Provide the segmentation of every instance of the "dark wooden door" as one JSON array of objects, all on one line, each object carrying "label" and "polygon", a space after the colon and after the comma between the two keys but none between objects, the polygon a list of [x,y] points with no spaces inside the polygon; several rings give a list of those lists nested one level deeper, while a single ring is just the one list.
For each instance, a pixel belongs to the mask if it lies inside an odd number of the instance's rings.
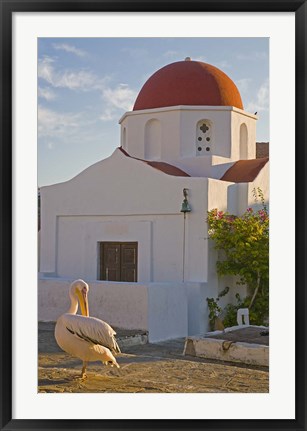
[{"label": "dark wooden door", "polygon": [[120,281],[120,244],[116,243],[100,243],[100,279],[105,280]]},{"label": "dark wooden door", "polygon": [[122,243],[121,246],[121,277],[122,281],[134,282],[137,281],[137,243]]},{"label": "dark wooden door", "polygon": [[122,243],[116,242],[102,242],[100,245],[100,280],[136,282],[137,280],[137,242]]}]

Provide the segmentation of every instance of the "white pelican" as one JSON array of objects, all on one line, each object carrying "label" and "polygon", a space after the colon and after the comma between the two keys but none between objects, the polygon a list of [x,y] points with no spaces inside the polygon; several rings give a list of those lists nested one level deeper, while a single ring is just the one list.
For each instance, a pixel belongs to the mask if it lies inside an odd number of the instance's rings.
[{"label": "white pelican", "polygon": [[[81,378],[85,378],[86,374],[85,370],[89,361],[95,361],[99,360],[103,362],[101,363],[114,365],[119,368],[118,364],[112,353],[120,353],[119,347],[114,336],[116,333],[110,325],[103,321],[94,317],[89,317],[88,300],[87,296],[89,287],[87,283],[80,279],[75,281],[70,285],[69,294],[71,302],[69,310],[58,319],[55,328],[55,337],[57,342],[61,349],[75,357],[80,358],[83,362],[83,366],[81,374]],[[78,300],[80,305],[82,315],[77,315],[78,305]]]}]

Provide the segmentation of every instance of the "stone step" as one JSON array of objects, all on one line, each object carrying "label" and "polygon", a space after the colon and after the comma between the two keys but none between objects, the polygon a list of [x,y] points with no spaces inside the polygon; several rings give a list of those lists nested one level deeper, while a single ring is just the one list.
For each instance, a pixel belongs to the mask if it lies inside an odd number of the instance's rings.
[{"label": "stone step", "polygon": [[139,334],[131,335],[123,337],[118,336],[117,338],[118,344],[121,350],[123,350],[126,348],[139,345],[147,344],[148,342],[148,333],[142,333],[144,334]]},{"label": "stone step", "polygon": [[190,336],[186,338],[184,349],[184,355],[187,355],[230,362],[269,367],[269,346],[268,335],[261,336],[261,333],[265,333],[268,328],[262,327],[244,325],[230,328],[226,328],[226,331],[220,331],[210,332],[204,335]]}]

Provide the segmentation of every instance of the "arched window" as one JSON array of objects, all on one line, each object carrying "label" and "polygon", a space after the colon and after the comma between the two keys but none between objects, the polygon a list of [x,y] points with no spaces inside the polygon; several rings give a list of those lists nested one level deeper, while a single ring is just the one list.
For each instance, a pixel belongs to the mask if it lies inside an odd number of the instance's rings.
[{"label": "arched window", "polygon": [[247,127],[245,123],[242,123],[240,127],[240,158],[241,160],[248,159],[248,134]]},{"label": "arched window", "polygon": [[206,120],[202,120],[197,123],[196,140],[196,155],[200,156],[204,155],[208,155],[212,154],[212,122],[209,120],[204,119]]},{"label": "arched window", "polygon": [[156,160],[161,158],[161,122],[156,119],[151,119],[146,123],[145,128],[145,158],[147,159]]}]

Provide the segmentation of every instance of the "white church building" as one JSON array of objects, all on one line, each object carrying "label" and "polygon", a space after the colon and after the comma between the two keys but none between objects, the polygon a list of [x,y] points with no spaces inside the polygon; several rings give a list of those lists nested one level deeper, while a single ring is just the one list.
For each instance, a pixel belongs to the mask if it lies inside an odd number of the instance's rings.
[{"label": "white church building", "polygon": [[139,92],[132,111],[126,112],[119,121],[121,132],[120,144],[111,156],[94,164],[67,182],[41,188],[41,226],[39,240],[38,319],[52,321],[68,309],[68,286],[73,279],[82,278],[90,284],[90,315],[98,317],[117,327],[147,330],[150,342],[203,333],[209,329],[207,297],[215,297],[227,285],[232,287],[225,301],[230,302],[239,288],[232,279],[218,279],[216,272],[217,254],[208,238],[207,211],[216,208],[238,215],[254,204],[253,189],[260,187],[267,203],[269,191],[269,158],[256,158],[256,128],[257,116],[244,110],[240,94],[234,83],[225,73],[213,66],[188,59],[164,66],[150,77]]}]

